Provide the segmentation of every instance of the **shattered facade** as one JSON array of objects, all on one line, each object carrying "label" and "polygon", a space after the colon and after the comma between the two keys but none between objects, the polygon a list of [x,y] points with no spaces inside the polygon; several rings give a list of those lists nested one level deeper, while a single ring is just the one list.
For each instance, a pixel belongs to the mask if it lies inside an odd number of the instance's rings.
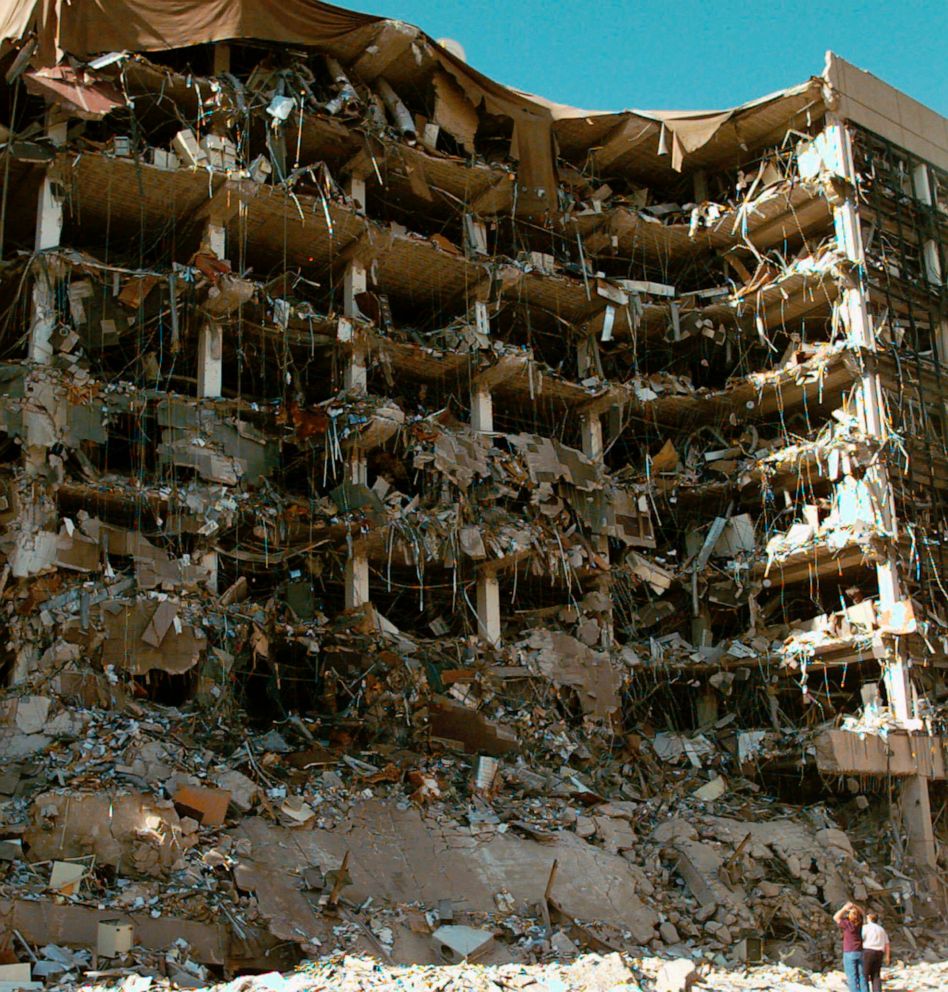
[{"label": "shattered facade", "polygon": [[[231,0],[211,26],[188,3],[142,22],[85,5],[4,5],[0,471],[4,860],[21,893],[0,903],[0,917],[27,942],[87,946],[119,910],[177,975],[279,966],[344,939],[397,961],[708,942],[731,953],[742,937],[762,935],[783,958],[827,953],[827,907],[854,894],[894,915],[934,913],[943,901],[948,609],[946,558],[948,122],[831,53],[821,77],[723,113],[586,113],[510,90],[482,76],[414,27],[299,0],[274,10],[261,0]],[[29,890],[49,861],[61,875]]]}]

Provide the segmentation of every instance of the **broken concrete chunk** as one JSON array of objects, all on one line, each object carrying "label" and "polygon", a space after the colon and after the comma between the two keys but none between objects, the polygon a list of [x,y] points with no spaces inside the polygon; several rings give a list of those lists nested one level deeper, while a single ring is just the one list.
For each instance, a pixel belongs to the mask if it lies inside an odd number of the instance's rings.
[{"label": "broken concrete chunk", "polygon": [[663,963],[656,978],[655,992],[690,992],[698,977],[697,969],[693,961],[683,958],[680,958]]},{"label": "broken concrete chunk", "polygon": [[135,877],[159,875],[172,866],[182,854],[180,821],[171,803],[143,795],[67,794],[47,792],[36,797],[31,810],[31,822],[23,836],[32,861],[72,860],[94,854],[98,863],[112,865]]},{"label": "broken concrete chunk", "polygon": [[541,673],[554,684],[575,689],[584,712],[595,719],[608,720],[618,710],[620,681],[608,654],[593,651],[579,640],[561,632],[536,630],[531,632],[527,645],[534,653],[533,658]]},{"label": "broken concrete chunk", "polygon": [[518,740],[515,732],[461,704],[440,696],[434,698],[429,709],[430,732],[433,737],[443,740],[460,742],[469,753],[481,753],[492,756],[503,755],[518,748]]},{"label": "broken concrete chunk", "polygon": [[241,813],[248,813],[261,796],[262,791],[255,782],[237,770],[230,769],[213,774],[213,781],[219,788],[230,794],[230,801]]},{"label": "broken concrete chunk", "polygon": [[727,784],[725,779],[721,776],[717,776],[693,792],[694,797],[704,802],[710,802],[720,798],[727,792]]},{"label": "broken concrete chunk", "polygon": [[217,827],[223,825],[232,794],[226,790],[187,785],[180,786],[174,796],[174,804],[180,815],[192,817],[205,827]]},{"label": "broken concrete chunk", "polygon": [[46,724],[51,702],[49,698],[41,696],[24,696],[17,699],[16,716],[15,721],[18,729],[24,734],[35,734],[43,731]]},{"label": "broken concrete chunk", "polygon": [[462,925],[446,925],[439,927],[431,936],[442,958],[452,964],[469,959],[486,950],[493,941],[493,932]]},{"label": "broken concrete chunk", "polygon": [[137,674],[143,674],[153,669],[179,674],[195,666],[206,651],[206,640],[200,628],[175,620],[178,616],[178,606],[170,601],[155,604],[154,600],[140,600],[136,602],[108,601],[102,604],[101,613],[106,631],[106,638],[102,650],[103,663]]},{"label": "broken concrete chunk", "polygon": [[684,819],[674,818],[663,821],[652,832],[651,838],[653,842],[663,845],[673,844],[681,840],[697,840],[697,833],[693,825]]}]

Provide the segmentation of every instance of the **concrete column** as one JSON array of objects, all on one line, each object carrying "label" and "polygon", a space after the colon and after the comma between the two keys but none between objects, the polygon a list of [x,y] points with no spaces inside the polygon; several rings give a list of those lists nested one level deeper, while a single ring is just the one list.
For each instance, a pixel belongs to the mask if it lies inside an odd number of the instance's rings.
[{"label": "concrete column", "polygon": [[344,314],[349,317],[357,317],[360,312],[356,300],[356,296],[367,291],[367,270],[364,264],[358,259],[352,259],[347,263],[344,274]]},{"label": "concrete column", "polygon": [[475,386],[471,394],[471,425],[473,430],[482,433],[490,433],[494,431],[492,397],[489,388]]},{"label": "concrete column", "polygon": [[[347,610],[359,608],[370,602],[370,586],[369,561],[364,544],[360,541],[352,541],[344,575],[344,605]],[[367,461],[365,453],[358,448],[351,452],[346,468],[347,480],[354,485],[367,485]]]},{"label": "concrete column", "polygon": [[[604,455],[604,444],[602,422],[599,412],[586,412],[581,419],[581,436],[583,453],[593,461],[601,462]],[[610,604],[604,619],[600,646],[607,651],[614,641],[614,626],[611,593],[611,578],[607,572],[595,580],[595,588],[605,596]],[[600,534],[593,538],[594,545],[599,556],[609,562],[609,550],[608,535]]]},{"label": "concrete column", "polygon": [[464,214],[464,225],[467,254],[470,256],[487,255],[487,234],[485,225],[470,214]]},{"label": "concrete column", "polygon": [[[352,542],[345,570],[345,609],[355,609],[370,602],[369,564],[365,549],[361,542]],[[367,388],[367,358],[365,350],[352,332],[352,325],[347,323],[346,338],[351,344],[344,375],[344,388],[349,391],[365,392]],[[346,265],[344,276],[344,313],[347,318],[356,318],[360,313],[356,300],[357,296],[367,290],[367,271],[365,265],[354,257]],[[367,485],[367,462],[365,452],[356,449],[352,452],[347,465],[347,480],[354,485]],[[365,179],[354,175],[349,177],[346,190],[357,210],[364,211],[366,195]]]},{"label": "concrete column", "polygon": [[[482,641],[497,645],[501,640],[501,618],[499,580],[496,574],[482,569],[477,570],[476,600],[478,636]],[[471,389],[470,402],[470,422],[473,430],[480,433],[492,433],[494,429],[492,397],[489,382],[475,381]],[[489,334],[489,318],[486,303],[475,303],[475,318],[478,330]]]},{"label": "concrete column", "polygon": [[719,720],[719,699],[717,694],[711,687],[705,687],[696,701],[696,709],[697,725],[699,729],[711,726]]},{"label": "concrete column", "polygon": [[201,566],[208,570],[209,576],[207,584],[207,588],[210,593],[216,595],[219,590],[219,559],[217,551],[210,551],[203,554],[200,559]]},{"label": "concrete column", "polygon": [[[499,644],[501,639],[501,623],[499,581],[496,574],[480,569],[477,574],[476,596],[477,606],[478,635],[480,639],[492,644]],[[492,395],[488,386],[476,383],[471,392],[471,406],[470,421],[473,430],[480,433],[490,433],[494,431]]]},{"label": "concrete column", "polygon": [[[354,258],[347,263],[344,274],[344,315],[349,318],[356,318],[360,313],[356,297],[367,290],[367,269],[361,260]],[[354,342],[349,358],[344,376],[344,385],[346,389],[364,392],[367,388],[367,363],[365,351]],[[347,185],[347,192],[358,210],[365,210],[366,186],[364,178],[350,175]]]},{"label": "concrete column", "polygon": [[[943,366],[948,364],[948,319],[941,319],[935,334],[934,342],[934,346],[940,362]],[[945,405],[946,412],[948,412],[948,402]]]},{"label": "concrete column", "polygon": [[[32,312],[28,351],[30,361],[42,364],[48,363],[52,356],[51,340],[56,321],[55,314],[55,282],[43,261],[37,259],[32,294]],[[59,246],[63,222],[62,204],[56,195],[54,181],[47,170],[41,185],[38,198],[34,250],[39,253]],[[65,146],[68,127],[68,121],[47,125],[47,134],[54,146],[58,148]]]},{"label": "concrete column", "polygon": [[207,320],[200,329],[198,343],[197,394],[199,398],[219,398],[222,393],[223,349],[223,334],[221,325],[217,321]]},{"label": "concrete column", "polygon": [[[223,352],[223,334],[221,325],[216,321],[208,319],[200,328],[198,342],[197,394],[199,398],[219,398],[222,394]],[[203,245],[222,261],[226,258],[226,228],[221,224],[210,220],[206,226]]]},{"label": "concrete column", "polygon": [[354,544],[345,567],[345,606],[346,610],[358,608],[370,602],[369,573],[369,564],[367,556],[362,548],[358,544]]},{"label": "concrete column", "polygon": [[[922,255],[926,278],[935,285],[943,285],[943,280],[938,243],[932,239],[926,239],[922,245]],[[914,167],[912,177],[912,186],[917,200],[928,207],[934,206],[928,167],[925,163],[921,163]]]},{"label": "concrete column", "polygon": [[[200,328],[198,337],[197,376],[197,395],[199,399],[221,397],[223,377],[223,330],[220,322],[207,318]],[[208,221],[204,232],[203,245],[222,261],[226,258],[226,230],[223,224],[215,221]],[[219,567],[218,552],[209,551],[201,557],[201,564],[208,569],[211,577],[207,586],[211,592],[217,592]],[[217,58],[217,48],[215,48],[215,61]]]},{"label": "concrete column", "polygon": [[[355,258],[347,263],[344,275],[344,312],[346,316],[352,317],[358,315],[359,311],[355,300],[356,296],[367,291],[367,271],[363,262]],[[348,179],[346,186],[346,191],[357,211],[364,211],[366,199],[366,184],[364,178],[352,174]]]},{"label": "concrete column", "polygon": [[585,455],[592,460],[597,461],[601,460],[604,454],[603,431],[600,416],[596,413],[590,413],[583,416],[581,420],[581,426],[582,448]]},{"label": "concrete column", "polygon": [[709,200],[707,173],[702,168],[694,172],[692,176],[693,190],[693,196],[696,203],[700,204]]},{"label": "concrete column", "polygon": [[478,332],[486,335],[490,334],[489,314],[487,302],[477,301],[474,305],[475,327]]},{"label": "concrete column", "polygon": [[230,72],[231,58],[231,49],[229,44],[220,42],[214,44],[213,49],[213,75],[218,76]]},{"label": "concrete column", "polygon": [[501,623],[499,579],[495,573],[482,570],[478,572],[477,587],[477,608],[478,634],[479,638],[491,644],[499,644],[501,639]]},{"label": "concrete column", "polygon": [[906,839],[908,852],[923,872],[937,871],[937,854],[931,816],[928,780],[923,776],[917,775],[901,779],[900,798],[900,809],[901,821]]},{"label": "concrete column", "polygon": [[[350,546],[350,550],[346,565],[344,578],[345,590],[345,609],[352,609],[370,603],[369,561],[364,545],[361,541],[353,541]],[[368,481],[367,460],[365,452],[357,448],[350,453],[346,468],[347,481],[353,485],[366,486]]]},{"label": "concrete column", "polygon": [[367,392],[367,359],[365,351],[356,344],[349,356],[344,375],[344,388],[349,391]]}]

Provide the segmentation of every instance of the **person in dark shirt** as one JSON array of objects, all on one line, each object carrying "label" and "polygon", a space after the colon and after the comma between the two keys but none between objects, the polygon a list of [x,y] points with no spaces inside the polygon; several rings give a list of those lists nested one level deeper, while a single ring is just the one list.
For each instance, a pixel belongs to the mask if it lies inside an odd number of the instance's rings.
[{"label": "person in dark shirt", "polygon": [[843,940],[843,966],[850,992],[869,992],[863,965],[863,950],[862,937],[863,915],[862,910],[852,902],[847,902],[832,918],[841,931]]}]

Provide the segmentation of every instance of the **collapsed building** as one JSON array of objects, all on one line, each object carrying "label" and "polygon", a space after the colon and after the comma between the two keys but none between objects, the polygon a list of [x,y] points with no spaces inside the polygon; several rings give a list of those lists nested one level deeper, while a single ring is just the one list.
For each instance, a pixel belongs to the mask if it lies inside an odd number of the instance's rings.
[{"label": "collapsed building", "polygon": [[722,113],[579,111],[515,91],[486,78],[416,28],[307,1],[229,0],[211,23],[192,2],[161,12],[134,6],[19,3],[3,9],[0,397],[4,808],[5,928],[27,943],[88,947],[103,920],[132,919],[140,945],[164,952],[182,938],[198,967],[272,968],[344,938],[403,961],[439,954],[463,958],[500,933],[449,925],[465,912],[534,950],[710,942],[728,953],[744,934],[763,935],[786,954],[825,948],[826,908],[853,895],[914,919],[942,906],[945,862],[946,446],[948,124],[944,118],[831,53],[822,76]]}]

